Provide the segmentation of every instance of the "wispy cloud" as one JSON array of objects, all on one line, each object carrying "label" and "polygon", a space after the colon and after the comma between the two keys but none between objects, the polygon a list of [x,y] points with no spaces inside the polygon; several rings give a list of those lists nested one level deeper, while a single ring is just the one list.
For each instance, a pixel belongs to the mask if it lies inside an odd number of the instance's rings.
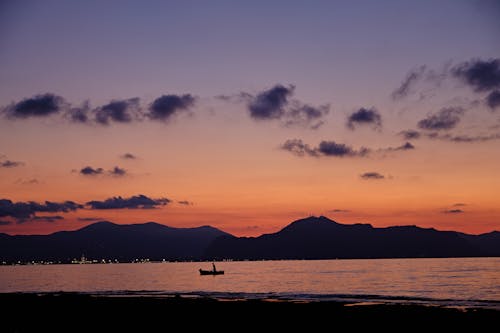
[{"label": "wispy cloud", "polygon": [[456,125],[460,122],[461,118],[465,111],[462,107],[444,107],[439,112],[430,115],[423,119],[418,122],[418,128],[426,130],[448,130],[456,127]]},{"label": "wispy cloud", "polygon": [[394,100],[402,99],[408,95],[415,84],[422,78],[424,73],[426,70],[426,66],[422,65],[416,69],[411,70],[406,76],[399,87],[393,91],[391,95]]},{"label": "wispy cloud", "polygon": [[366,172],[362,174],[361,173],[360,178],[361,178],[365,180],[380,180],[385,179],[385,176],[377,172]]},{"label": "wispy cloud", "polygon": [[127,160],[132,160],[137,159],[137,156],[131,153],[125,153],[121,155],[120,154],[120,158]]},{"label": "wispy cloud", "polygon": [[449,209],[451,210],[446,210],[442,212],[445,214],[459,214],[464,213],[464,211],[460,209]]}]

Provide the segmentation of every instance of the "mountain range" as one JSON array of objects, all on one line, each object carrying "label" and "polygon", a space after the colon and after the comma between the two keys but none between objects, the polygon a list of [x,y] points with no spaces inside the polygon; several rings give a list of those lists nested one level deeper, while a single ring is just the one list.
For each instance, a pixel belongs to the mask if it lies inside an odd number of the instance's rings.
[{"label": "mountain range", "polygon": [[87,258],[126,261],[142,258],[153,260],[196,260],[229,259],[240,260],[279,259],[322,259],[345,258],[399,258],[500,256],[500,232],[496,231],[479,235],[472,235],[451,231],[441,231],[413,226],[400,226],[381,228],[376,228],[368,224],[340,224],[323,216],[317,217],[312,216],[291,223],[280,231],[255,237],[237,237],[210,226],[205,226],[194,228],[174,228],[152,222],[141,224],[122,225],[104,221],[95,223],[78,230],[57,232],[49,235],[14,235],[0,234],[0,261],[8,262],[49,260],[67,262],[84,254]]}]

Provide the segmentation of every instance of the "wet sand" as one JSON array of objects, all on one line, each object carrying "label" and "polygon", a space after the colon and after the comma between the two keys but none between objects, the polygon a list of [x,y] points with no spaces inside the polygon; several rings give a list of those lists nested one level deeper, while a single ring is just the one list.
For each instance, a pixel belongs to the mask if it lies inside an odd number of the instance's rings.
[{"label": "wet sand", "polygon": [[424,329],[457,327],[458,328],[470,327],[476,329],[500,322],[500,311],[492,309],[465,308],[449,308],[433,306],[370,303],[358,304],[335,302],[298,302],[279,300],[225,300],[201,297],[174,296],[170,297],[100,296],[72,293],[26,294],[0,294],[0,303],[3,307],[1,332],[79,331],[94,332],[109,331],[118,332],[127,331],[148,332],[189,331],[202,328],[207,330],[238,331],[273,329],[306,329],[310,331],[331,331],[344,325],[350,328],[392,328],[400,330],[419,328]]}]

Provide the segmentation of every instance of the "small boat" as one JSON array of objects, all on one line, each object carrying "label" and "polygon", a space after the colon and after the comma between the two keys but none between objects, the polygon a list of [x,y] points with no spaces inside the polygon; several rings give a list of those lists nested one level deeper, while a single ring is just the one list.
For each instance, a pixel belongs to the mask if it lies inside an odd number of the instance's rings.
[{"label": "small boat", "polygon": [[207,270],[199,269],[200,276],[201,275],[223,275],[224,273],[224,271],[218,270],[220,271],[214,270]]}]

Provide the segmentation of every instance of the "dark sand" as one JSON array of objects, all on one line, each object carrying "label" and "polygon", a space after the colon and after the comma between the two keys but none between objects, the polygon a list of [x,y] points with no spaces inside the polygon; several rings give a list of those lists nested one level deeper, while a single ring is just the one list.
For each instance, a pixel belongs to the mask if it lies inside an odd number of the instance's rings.
[{"label": "dark sand", "polygon": [[394,329],[401,331],[418,329],[453,328],[469,328],[477,330],[488,327],[497,327],[500,322],[500,311],[489,309],[463,309],[429,306],[394,304],[374,304],[356,305],[338,302],[299,302],[268,300],[221,300],[199,297],[180,297],[96,296],[73,293],[35,294],[0,294],[1,314],[0,332],[47,332],[51,331],[120,332],[125,331],[148,332],[188,332],[200,328],[209,331],[238,331],[277,329],[316,331],[345,331],[342,327],[362,329]]}]

